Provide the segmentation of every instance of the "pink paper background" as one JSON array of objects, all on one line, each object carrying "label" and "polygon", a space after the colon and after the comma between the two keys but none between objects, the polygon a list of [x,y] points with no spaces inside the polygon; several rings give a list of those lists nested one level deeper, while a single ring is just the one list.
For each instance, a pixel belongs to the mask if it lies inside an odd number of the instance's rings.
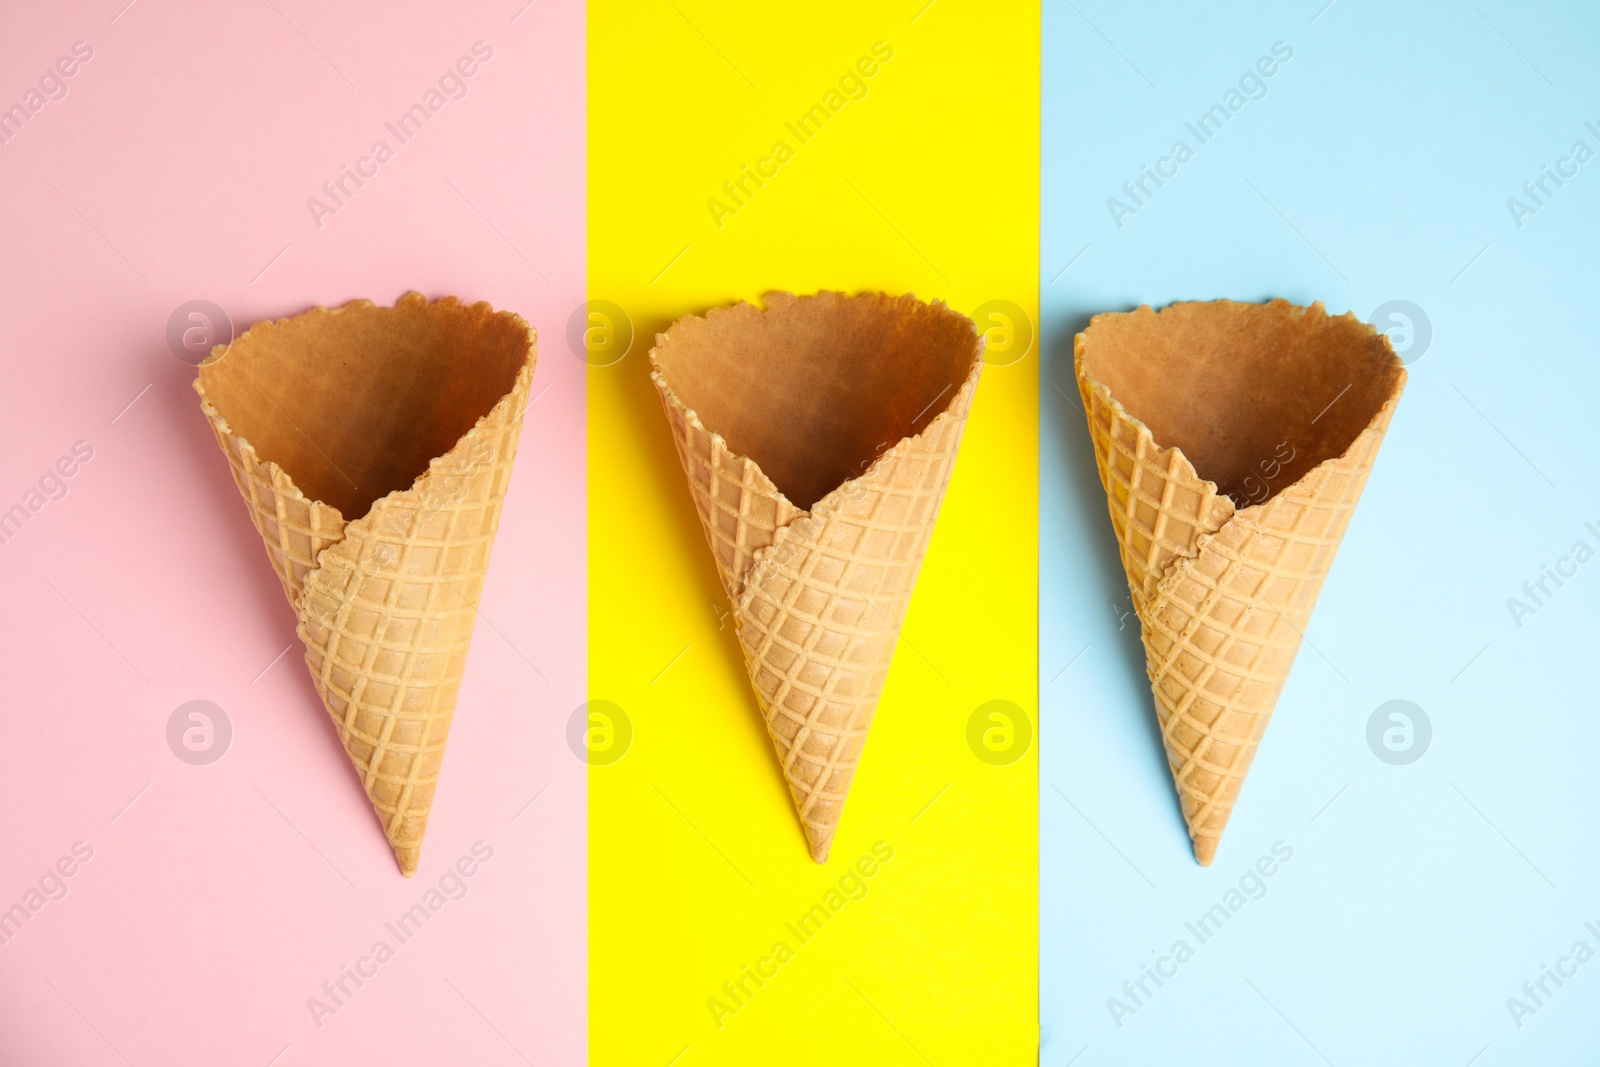
[{"label": "pink paper background", "polygon": [[[19,501],[78,440],[95,455],[1,550],[0,910],[11,907],[79,840],[94,856],[0,951],[0,1065],[581,1063],[585,1051],[585,770],[564,743],[565,719],[585,697],[583,366],[565,347],[566,320],[583,298],[583,8],[577,0],[329,5],[295,0],[220,3],[106,0],[101,3],[8,4],[0,37],[0,108],[17,101],[79,39],[95,54],[0,152],[0,511]],[[236,327],[362,296],[388,303],[410,288],[517,309],[540,329],[541,348],[530,409],[418,877],[404,880],[306,674],[289,609],[190,389],[193,372],[167,349],[167,317],[183,301],[204,297],[229,310]],[[480,39],[494,58],[319,231],[305,201],[388,133],[384,129]],[[410,907],[479,839],[494,857],[319,1030],[306,1001],[388,934],[383,925]],[[168,716],[192,698],[222,706],[234,728],[230,750],[208,767],[181,763],[165,741]]]}]

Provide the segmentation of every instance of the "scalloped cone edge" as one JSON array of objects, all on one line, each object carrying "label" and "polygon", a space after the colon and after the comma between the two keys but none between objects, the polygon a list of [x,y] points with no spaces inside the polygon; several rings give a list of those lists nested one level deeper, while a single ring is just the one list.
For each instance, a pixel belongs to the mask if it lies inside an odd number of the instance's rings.
[{"label": "scalloped cone edge", "polygon": [[[1303,632],[1404,387],[1407,375],[1402,367],[1386,400],[1342,454],[1328,458],[1263,502],[1241,508],[1198,473],[1179,448],[1159,446],[1144,423],[1126,410],[1105,385],[1084,371],[1086,331],[1076,336],[1074,366],[1102,482],[1141,630],[1163,741],[1197,862],[1210,865],[1301,642]],[[1245,626],[1267,634],[1269,668],[1258,674],[1252,665],[1224,696],[1211,687],[1228,652],[1205,647],[1217,634],[1203,631],[1212,620],[1191,610],[1194,592],[1246,579],[1255,582],[1255,594],[1239,594]],[[1275,587],[1291,591],[1277,602],[1263,593],[1273,575],[1272,565],[1252,556],[1252,549],[1297,528],[1298,515],[1320,509],[1336,513],[1313,564]],[[1181,545],[1165,544],[1135,527],[1129,504],[1130,487],[1111,472],[1116,442],[1140,458],[1141,470],[1165,469],[1155,529],[1179,527],[1190,531]],[[1212,721],[1196,728],[1194,708],[1211,708]],[[1319,301],[1297,311],[1330,318]],[[1276,631],[1277,620],[1287,622],[1288,631]]]},{"label": "scalloped cone edge", "polygon": [[[403,876],[416,872],[498,518],[519,439],[537,353],[536,332],[517,314],[447,297],[432,303],[507,316],[528,333],[527,351],[510,390],[443,455],[434,458],[409,488],[378,498],[364,517],[347,522],[336,507],[304,496],[289,475],[232,428],[206,392],[203,374],[249,334],[214,349],[193,386],[295,614],[311,677],[379,819]],[[459,550],[473,553],[468,569],[447,579],[430,579],[408,564],[432,551],[442,556]],[[400,688],[377,663],[392,663],[395,656],[441,663],[435,679]],[[442,583],[450,594],[427,600],[429,616],[395,621],[380,606],[406,600]],[[464,508],[472,500],[489,528],[454,540],[450,513]],[[316,307],[296,317],[263,322],[253,329],[379,306],[360,299],[335,308]],[[396,748],[413,748],[421,771],[395,774]],[[413,291],[402,296],[394,307],[430,303]],[[379,628],[362,643],[358,630],[363,624]],[[395,648],[394,631],[409,624],[410,631]],[[347,647],[354,644],[361,653],[353,663]]]}]

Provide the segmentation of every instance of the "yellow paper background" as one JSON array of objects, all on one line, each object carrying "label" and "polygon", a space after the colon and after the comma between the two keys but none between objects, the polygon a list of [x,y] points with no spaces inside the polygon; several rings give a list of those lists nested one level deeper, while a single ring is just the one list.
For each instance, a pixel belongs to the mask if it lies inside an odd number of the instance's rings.
[{"label": "yellow paper background", "polygon": [[[991,300],[1009,300],[1036,322],[1038,213],[1038,7],[961,1],[764,5],[682,0],[591,0],[589,7],[589,296],[624,308],[635,330],[631,351],[617,363],[588,372],[590,698],[619,704],[634,732],[625,757],[589,770],[591,1061],[596,1064],[1033,1064],[1037,1046],[1037,747],[1009,766],[982,762],[968,744],[968,720],[981,704],[1001,698],[1024,708],[1036,739],[1037,352],[987,369],[829,864],[812,863],[746,676],[724,597],[646,366],[652,338],[678,316],[776,289],[914,292],[971,314]],[[818,903],[877,841],[895,853],[807,944],[784,926]],[[788,128],[881,41],[894,53],[805,144]],[[795,953],[719,1027],[707,1002],[758,962],[782,939]],[[781,140],[793,154],[739,205],[723,189]],[[714,220],[709,198],[738,210]]]}]

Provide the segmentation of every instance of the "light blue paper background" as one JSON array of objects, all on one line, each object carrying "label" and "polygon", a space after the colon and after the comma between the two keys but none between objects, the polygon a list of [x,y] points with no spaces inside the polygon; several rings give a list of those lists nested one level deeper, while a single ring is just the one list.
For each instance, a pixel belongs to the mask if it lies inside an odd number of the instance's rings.
[{"label": "light blue paper background", "polygon": [[[1587,962],[1517,1027],[1506,1002],[1581,939],[1599,954],[1600,842],[1599,749],[1600,557],[1588,562],[1518,627],[1506,603],[1581,539],[1600,551],[1597,463],[1600,157],[1590,161],[1518,228],[1506,203],[1581,140],[1598,153],[1600,13],[1593,5],[1454,0],[1398,5],[1356,0],[1190,6],[1047,0],[1043,44],[1041,559],[1041,927],[1043,1062],[1051,1066],[1154,1063],[1550,1065],[1600,1062],[1600,956]],[[1410,381],[1213,867],[1194,863],[1159,740],[1135,620],[1130,610],[1072,374],[1072,338],[1093,313],[1178,300],[1274,296],[1368,317],[1386,300],[1410,300],[1425,311],[1433,336]],[[1280,40],[1294,57],[1119,230],[1105,202],[1189,132],[1183,129]],[[1416,702],[1434,733],[1419,761],[1393,767],[1367,745],[1368,716],[1394,698]],[[1280,840],[1294,855],[1205,945],[1185,929]],[[1195,955],[1118,1027],[1107,1001],[1182,938]]]}]

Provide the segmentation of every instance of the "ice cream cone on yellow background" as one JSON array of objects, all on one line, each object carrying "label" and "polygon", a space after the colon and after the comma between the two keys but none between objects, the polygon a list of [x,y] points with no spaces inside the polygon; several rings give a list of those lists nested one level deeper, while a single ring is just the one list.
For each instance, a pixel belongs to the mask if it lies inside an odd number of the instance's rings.
[{"label": "ice cream cone on yellow background", "polygon": [[[1037,286],[1037,12],[934,6],[925,13],[831,3],[802,14],[730,4],[651,9],[616,4],[590,9],[590,166],[590,327],[597,345],[589,375],[590,691],[629,719],[632,747],[590,767],[590,1056],[595,1065],[681,1060],[685,1064],[922,1062],[1029,1064],[1037,1059],[1037,633],[1037,354],[1032,344]],[[760,671],[758,611],[743,622],[727,581],[741,571],[737,537],[708,552],[709,492],[684,491],[711,456],[688,448],[689,478],[678,449],[721,433],[731,454],[717,481],[742,487],[756,472],[733,474],[741,432],[679,380],[663,335],[687,315],[712,323],[740,300],[771,309],[776,292],[937,300],[973,320],[988,343],[959,448],[903,619],[892,620],[892,656],[831,842],[825,837],[836,790],[801,792],[801,821],[781,756],[793,718],[768,720],[757,694],[783,684]],[[800,483],[758,454],[756,466],[797,510],[815,504],[860,469]],[[1017,730],[992,730],[998,749],[969,743],[972,716],[997,700]],[[676,429],[650,376],[651,347],[682,407]],[[951,156],[953,131],[981,138],[994,165]],[[865,441],[846,464],[873,459],[909,433],[904,427]],[[947,382],[958,395],[971,367],[959,366],[905,412],[911,422]],[[807,434],[828,451],[839,433],[813,428]],[[775,422],[808,405],[760,407]],[[807,748],[789,746],[791,772]]]},{"label": "ice cream cone on yellow background", "polygon": [[402,873],[416,873],[502,504],[515,455],[535,359],[533,330],[518,315],[448,298],[432,303],[412,292],[387,309],[363,300],[256,326],[202,363],[194,387],[293,609],[312,679],[388,838]]},{"label": "ice cream cone on yellow background", "polygon": [[1406,375],[1386,336],[1350,314],[1330,318],[1319,303],[1304,309],[1276,299],[1264,305],[1220,301],[1097,316],[1075,342],[1076,375],[1135,612],[1139,618],[1161,735],[1198,862],[1210,864],[1299,648],[1315,604],[1404,387]]},{"label": "ice cream cone on yellow background", "polygon": [[650,353],[652,372],[725,590],[753,686],[815,861],[826,862],[955,460],[979,375],[982,341],[965,316],[915,299],[825,292],[797,299],[789,293],[769,294],[764,311],[746,303],[678,321]]}]

